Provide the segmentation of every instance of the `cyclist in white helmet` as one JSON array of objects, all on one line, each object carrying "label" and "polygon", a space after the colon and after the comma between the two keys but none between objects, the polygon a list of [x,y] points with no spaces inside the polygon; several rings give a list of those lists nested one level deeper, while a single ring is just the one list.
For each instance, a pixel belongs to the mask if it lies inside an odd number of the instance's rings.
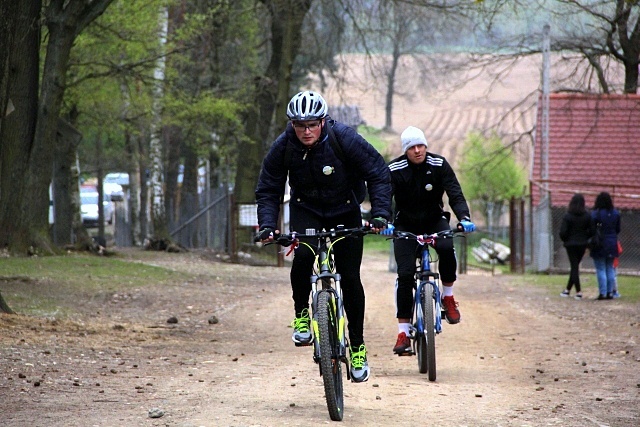
[{"label": "cyclist in white helmet", "polygon": [[[373,220],[369,223],[376,232],[384,229],[391,216],[391,188],[389,172],[382,155],[352,128],[331,119],[327,114],[327,103],[318,92],[303,91],[292,97],[287,107],[288,124],[285,130],[273,143],[263,162],[256,193],[258,208],[259,236],[262,241],[272,240],[277,230],[279,211],[288,175],[291,190],[290,209],[290,231],[303,231],[308,228],[331,229],[340,225],[349,228],[362,226],[360,206],[368,190]],[[345,239],[333,248],[337,270],[341,273],[344,305],[348,321],[352,381],[365,382],[370,374],[363,334],[365,297],[360,275],[363,247],[362,237]],[[295,311],[293,339],[296,346],[311,346],[313,339],[308,308],[311,289],[310,277],[314,258],[310,250],[302,244],[296,248],[290,275]]]}]

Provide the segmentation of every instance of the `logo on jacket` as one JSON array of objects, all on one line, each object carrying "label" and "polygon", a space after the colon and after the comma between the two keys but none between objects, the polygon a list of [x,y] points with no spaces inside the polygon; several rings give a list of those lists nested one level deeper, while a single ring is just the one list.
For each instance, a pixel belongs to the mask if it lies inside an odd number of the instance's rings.
[{"label": "logo on jacket", "polygon": [[334,174],[334,167],[330,166],[324,166],[322,170],[323,174],[327,175],[327,176],[332,174],[333,172]]}]

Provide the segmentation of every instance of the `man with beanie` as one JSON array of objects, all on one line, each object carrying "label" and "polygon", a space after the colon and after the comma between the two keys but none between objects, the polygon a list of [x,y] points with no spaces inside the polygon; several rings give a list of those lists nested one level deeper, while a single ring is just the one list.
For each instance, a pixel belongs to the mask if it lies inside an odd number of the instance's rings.
[{"label": "man with beanie", "polygon": [[[423,132],[414,126],[410,126],[401,133],[402,150],[404,154],[390,162],[389,166],[395,203],[394,225],[397,230],[410,232],[416,234],[429,234],[450,229],[449,221],[450,213],[444,210],[443,196],[446,191],[449,204],[459,221],[457,228],[461,231],[470,232],[475,230],[475,226],[470,220],[470,212],[459,183],[453,170],[444,157],[427,151],[428,144]],[[410,326],[413,304],[413,289],[416,264],[416,253],[418,242],[414,240],[396,239],[394,243],[394,250],[397,267],[396,296],[396,316],[398,320],[399,333],[393,352],[399,355],[411,355]],[[439,260],[439,271],[443,286],[442,305],[446,320],[451,324],[459,323],[461,317],[453,293],[453,285],[456,279],[457,260],[454,247],[442,249],[436,248]]]}]

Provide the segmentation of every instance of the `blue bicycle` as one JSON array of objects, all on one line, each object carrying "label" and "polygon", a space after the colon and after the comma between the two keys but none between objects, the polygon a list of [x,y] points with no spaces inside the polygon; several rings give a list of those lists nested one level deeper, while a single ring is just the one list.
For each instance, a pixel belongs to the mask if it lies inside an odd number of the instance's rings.
[{"label": "blue bicycle", "polygon": [[436,380],[436,359],[435,336],[442,332],[442,320],[443,314],[441,304],[442,289],[439,274],[431,270],[431,263],[435,261],[431,256],[430,247],[434,248],[439,245],[452,245],[454,236],[462,234],[453,230],[445,230],[434,234],[417,235],[409,232],[393,230],[393,239],[412,239],[417,241],[420,245],[416,255],[416,266],[414,296],[414,306],[412,316],[412,325],[409,337],[413,344],[413,352],[417,355],[419,371],[421,373],[428,373],[428,378],[431,382]]}]

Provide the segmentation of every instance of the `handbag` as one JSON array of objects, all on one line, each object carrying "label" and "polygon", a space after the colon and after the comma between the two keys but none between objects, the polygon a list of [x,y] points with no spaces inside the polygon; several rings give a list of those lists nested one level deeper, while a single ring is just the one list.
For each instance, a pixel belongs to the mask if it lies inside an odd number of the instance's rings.
[{"label": "handbag", "polygon": [[622,245],[621,244],[619,240],[617,242],[618,256],[613,259],[613,267],[616,268],[618,267],[619,263],[619,258],[623,251]]},{"label": "handbag", "polygon": [[604,240],[602,229],[602,222],[598,221],[597,220],[596,225],[595,234],[589,238],[587,242],[587,246],[590,250],[590,251],[602,249]]}]

